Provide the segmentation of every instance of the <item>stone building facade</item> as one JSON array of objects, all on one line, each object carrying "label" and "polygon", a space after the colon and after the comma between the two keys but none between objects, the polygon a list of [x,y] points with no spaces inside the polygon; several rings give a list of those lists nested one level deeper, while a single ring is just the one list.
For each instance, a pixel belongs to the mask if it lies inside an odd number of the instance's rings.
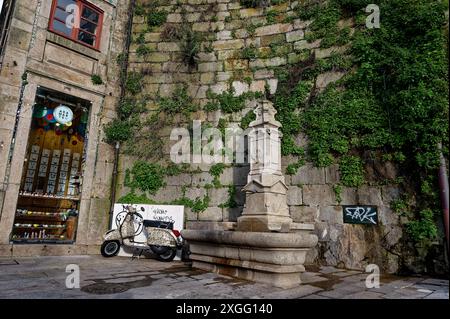
[{"label": "stone building facade", "polygon": [[[113,148],[103,142],[102,125],[115,117],[115,106],[120,95],[119,68],[116,63],[111,63],[124,49],[129,11],[129,1],[101,0],[83,1],[18,0],[5,1],[4,5],[11,5],[8,24],[4,25],[5,45],[1,47],[0,104],[0,255],[9,256],[82,254],[98,253],[98,246],[90,250],[90,246],[101,244],[101,236],[108,226],[108,216],[110,205],[111,178],[113,169]],[[33,117],[33,110],[38,92],[53,92],[60,97],[65,95],[86,101],[90,119],[87,121],[81,191],[78,208],[78,227],[75,241],[69,244],[52,245],[44,242],[32,244],[12,244],[11,239],[23,173],[27,168],[27,142]],[[74,35],[59,23],[55,17],[65,19],[70,12],[63,9],[72,3],[82,9],[82,25],[91,24],[88,28],[96,34],[96,41],[79,31],[78,38],[69,38]],[[44,238],[46,233],[42,230],[32,233],[35,238]],[[94,84],[93,74],[102,79],[101,83]],[[92,18],[98,24],[95,28],[88,20]],[[26,238],[32,232],[26,231]]]}]

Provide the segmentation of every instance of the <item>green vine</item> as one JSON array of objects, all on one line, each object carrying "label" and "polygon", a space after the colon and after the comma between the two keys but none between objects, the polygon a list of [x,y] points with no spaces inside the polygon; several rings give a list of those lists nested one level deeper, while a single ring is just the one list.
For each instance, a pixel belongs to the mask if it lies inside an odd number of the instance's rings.
[{"label": "green vine", "polygon": [[290,0],[240,0],[240,4],[243,6],[250,8],[262,7],[266,7],[270,5],[276,5],[288,2]]},{"label": "green vine", "polygon": [[152,205],[157,203],[155,201],[148,198],[147,197],[146,195],[138,195],[133,192],[131,192],[127,194],[118,199],[118,203],[129,204],[145,204]]},{"label": "green vine", "polygon": [[252,121],[256,120],[256,114],[252,111],[248,111],[245,116],[241,119],[241,121],[240,125],[243,130],[246,130],[249,126],[249,125]]},{"label": "green vine", "polygon": [[159,112],[164,112],[168,114],[175,114],[179,113],[183,114],[187,116],[191,113],[197,111],[197,105],[193,103],[192,99],[189,95],[187,91],[187,85],[178,85],[171,97],[158,97],[157,100],[159,107]]},{"label": "green vine", "polygon": [[209,111],[221,110],[227,113],[232,113],[240,111],[244,109],[246,101],[256,99],[261,97],[264,95],[260,92],[246,92],[238,96],[234,96],[234,92],[232,89],[228,91],[225,91],[221,94],[217,94],[210,91],[207,92],[207,98],[211,100],[204,106],[204,110]]},{"label": "green vine", "polygon": [[338,184],[333,186],[333,190],[335,194],[336,200],[336,202],[340,204],[342,201],[342,186]]},{"label": "green vine", "polygon": [[210,200],[209,196],[206,195],[206,196],[202,198],[198,198],[194,200],[189,199],[184,196],[181,198],[170,203],[172,205],[182,205],[191,208],[192,212],[200,213],[206,210],[209,206]]},{"label": "green vine", "polygon": [[358,156],[352,156],[344,155],[339,162],[339,166],[341,174],[341,181],[344,186],[353,187],[358,187],[362,185],[364,181],[364,171],[362,161]]},{"label": "green vine", "polygon": [[144,192],[149,192],[150,194],[154,194],[161,188],[165,186],[164,177],[164,172],[160,165],[154,164],[139,160],[139,161],[134,162],[132,169],[126,171],[125,186],[130,187],[134,190],[136,188]]},{"label": "green vine", "polygon": [[203,198],[198,198],[194,200],[189,199],[184,196],[181,198],[173,201],[167,202],[158,202],[154,200],[150,199],[145,195],[137,195],[133,191],[118,199],[118,203],[131,204],[144,204],[153,205],[157,204],[164,205],[181,205],[190,208],[193,212],[200,213],[204,211],[209,207],[210,199],[207,195]]},{"label": "green vine", "polygon": [[219,163],[212,166],[211,167],[209,171],[209,172],[213,177],[213,184],[215,188],[221,187],[221,184],[219,179],[221,175],[226,167],[226,165],[222,163]]},{"label": "green vine", "polygon": [[95,74],[91,76],[91,80],[94,85],[99,85],[103,84],[103,81],[100,75]]},{"label": "green vine", "polygon": [[149,46],[141,44],[136,50],[136,54],[140,57],[144,56],[144,57],[148,55],[154,51],[149,47]]},{"label": "green vine", "polygon": [[141,73],[135,72],[129,72],[125,83],[125,87],[128,93],[132,95],[139,94],[142,90],[142,82],[143,76]]},{"label": "green vine", "polygon": [[[297,14],[301,20],[312,20],[310,27],[311,31],[305,35],[308,41],[321,39],[321,48],[350,44],[347,56],[336,54],[324,59],[316,59],[314,54],[292,67],[290,74],[280,80],[279,93],[273,98],[278,112],[277,117],[283,125],[283,155],[295,155],[297,148],[294,137],[301,131],[305,132],[309,140],[308,154],[317,166],[327,166],[334,163],[340,163],[342,185],[358,187],[364,183],[365,152],[370,151],[381,158],[388,156],[399,164],[405,174],[404,182],[414,186],[414,192],[419,200],[411,213],[408,234],[419,243],[431,242],[436,234],[435,216],[439,208],[438,188],[436,176],[439,163],[438,143],[445,145],[443,154],[448,155],[448,47],[448,33],[444,33],[445,13],[449,5],[437,0],[382,0],[377,3],[382,13],[381,28],[370,29],[365,26],[366,13],[364,9],[372,1],[356,0],[330,0],[325,2],[307,1],[297,7]],[[343,78],[321,90],[307,83],[315,83],[321,73],[339,71],[348,73]],[[352,27],[341,27],[338,22],[349,17],[354,17]],[[305,94],[294,94],[296,90]]]},{"label": "green vine", "polygon": [[150,10],[149,14],[148,12],[147,15],[147,23],[150,28],[154,27],[158,27],[162,25],[166,22],[167,18],[168,12],[164,11],[165,10],[160,11]]},{"label": "green vine", "polygon": [[300,81],[292,88],[288,88],[288,82],[281,83],[280,93],[274,97],[274,105],[278,112],[276,116],[277,120],[281,122],[282,126],[281,130],[283,134],[282,145],[281,144],[282,156],[291,155],[304,156],[304,150],[296,145],[294,141],[296,136],[301,132],[302,124],[302,118],[299,112],[297,112],[299,108],[306,106],[306,100],[308,97],[313,84],[309,81]]},{"label": "green vine", "polygon": [[[448,103],[447,40],[442,28],[445,23],[444,12],[449,9],[439,0],[382,0],[378,2],[382,14],[381,29],[369,29],[364,25],[367,14],[364,9],[372,1],[360,0],[347,0],[309,1],[299,1],[295,16],[286,17],[284,22],[289,23],[294,19],[313,21],[304,36],[308,42],[320,40],[320,49],[296,51],[300,58],[293,61],[289,58],[289,69],[284,67],[275,69],[279,84],[277,94],[271,97],[278,112],[277,119],[283,124],[282,155],[295,157],[295,161],[286,168],[286,174],[295,174],[304,163],[307,156],[317,166],[340,165],[341,184],[333,187],[338,203],[341,198],[342,186],[359,187],[365,183],[365,168],[374,160],[390,160],[399,165],[402,176],[393,181],[415,186],[412,191],[418,202],[414,206],[408,205],[408,234],[418,242],[432,241],[436,235],[435,216],[439,210],[436,171],[438,164],[437,142],[444,144],[444,154],[448,156]],[[208,103],[204,107],[205,111],[220,110],[228,114],[243,111],[246,101],[261,97],[261,93],[245,93],[239,97],[231,90],[218,94],[207,92]],[[185,88],[180,87],[172,97],[157,97],[158,111],[171,115],[189,114],[197,109],[189,98]],[[192,34],[192,41],[185,41],[184,29],[167,23],[163,32],[169,38],[186,44],[181,53],[187,65],[195,65],[200,47],[200,35]],[[111,141],[131,139],[139,123],[130,121],[132,104],[123,104],[124,120],[117,120],[110,129]],[[265,52],[250,46],[241,50],[240,57],[244,59],[267,58],[287,54],[290,49],[274,42]],[[135,96],[142,92],[142,73],[129,72],[125,83],[128,96]],[[146,16],[150,27],[162,26],[168,17],[166,12],[155,10],[151,13],[144,8],[136,8],[137,14]],[[318,87],[318,79],[325,73],[341,72],[341,79],[325,87]],[[205,210],[209,203],[208,198],[191,200],[184,197],[179,200],[197,211]],[[287,1],[269,1],[241,0],[242,6],[255,8],[279,4]],[[324,58],[318,58],[324,48],[346,45],[347,51],[333,54]],[[262,24],[250,19],[242,25],[251,37]],[[264,9],[269,24],[280,20],[275,10]],[[241,121],[241,127],[246,128],[255,116],[249,111]],[[303,132],[309,140],[307,150],[299,146],[298,138]],[[215,187],[219,187],[220,167],[213,169]],[[233,13],[224,21],[228,23],[237,18]],[[145,45],[145,36],[139,37],[140,45]],[[210,44],[204,51],[214,51]],[[368,154],[377,154],[371,159]]]},{"label": "green vine", "polygon": [[118,118],[112,121],[104,126],[104,130],[107,143],[114,144],[117,142],[125,142],[131,140],[135,133],[136,129],[140,124],[139,115],[145,111],[145,103],[136,101],[134,98],[123,98],[119,103],[117,110]]},{"label": "green vine", "polygon": [[300,167],[301,167],[305,164],[305,160],[302,156],[296,163],[292,163],[287,166],[286,169],[286,174],[289,175],[295,175]]},{"label": "green vine", "polygon": [[200,32],[194,32],[190,26],[184,25],[183,30],[181,34],[181,47],[183,59],[186,64],[191,67],[196,67],[198,59],[198,55],[200,52],[203,38]]},{"label": "green vine", "polygon": [[235,186],[233,185],[232,185],[228,187],[228,198],[227,202],[224,203],[219,205],[220,208],[236,208],[238,205],[235,199],[236,193],[237,191]]},{"label": "green vine", "polygon": [[257,58],[258,57],[258,53],[256,48],[253,44],[249,46],[244,48],[241,53],[241,57],[244,59],[253,60]]},{"label": "green vine", "polygon": [[108,123],[103,127],[105,134],[105,138],[106,142],[110,144],[114,144],[117,142],[124,142],[130,140],[134,133],[134,126],[135,126],[133,122],[129,120],[123,121],[119,119],[115,119]]}]

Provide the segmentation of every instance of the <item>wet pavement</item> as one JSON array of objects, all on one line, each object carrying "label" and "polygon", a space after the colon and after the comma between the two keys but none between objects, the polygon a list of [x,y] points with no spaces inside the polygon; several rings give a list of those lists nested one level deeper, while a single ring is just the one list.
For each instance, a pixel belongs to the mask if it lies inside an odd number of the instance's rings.
[{"label": "wet pavement", "polygon": [[[215,274],[191,268],[189,263],[175,261],[167,264],[148,258],[134,259],[124,257],[104,258],[100,256],[66,256],[62,257],[0,258],[0,298],[43,299],[51,298],[64,299],[84,299],[88,298],[115,299],[256,299],[294,299],[298,298],[319,299],[337,298],[341,299],[449,299],[449,280],[424,277],[415,277],[381,276],[380,288],[366,288],[366,279],[369,274],[356,271],[339,269],[332,267],[307,267],[307,272],[303,274],[303,284],[296,288],[284,289]],[[76,284],[75,276],[69,269],[77,268],[72,265],[78,266],[80,271],[80,288],[67,289],[66,280],[69,285]]]}]

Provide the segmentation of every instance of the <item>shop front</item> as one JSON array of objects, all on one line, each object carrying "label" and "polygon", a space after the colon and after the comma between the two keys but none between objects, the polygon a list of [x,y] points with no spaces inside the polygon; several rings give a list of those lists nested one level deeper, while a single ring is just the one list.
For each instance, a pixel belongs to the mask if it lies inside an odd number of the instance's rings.
[{"label": "shop front", "polygon": [[[130,23],[130,1],[78,0],[53,0],[49,1],[6,1],[8,10],[2,10],[2,18],[6,17],[5,24],[0,23],[0,200],[0,256],[29,256],[98,254],[104,232],[108,229],[109,216],[111,209],[111,187],[115,161],[114,148],[104,141],[102,127],[116,117],[116,107],[120,97],[120,67],[114,62],[118,55],[122,54],[126,43],[126,30]],[[79,15],[72,16],[66,7],[75,5],[79,9]],[[69,15],[73,18],[70,25],[63,25]],[[103,81],[93,81],[94,76]]]},{"label": "shop front", "polygon": [[[15,115],[16,123],[9,147],[2,149],[9,153],[4,181],[5,188],[0,217],[0,256],[78,255],[91,254],[98,254],[104,232],[108,229],[111,181],[113,168],[114,152],[101,136],[103,126],[109,107],[105,109],[105,96],[94,91],[71,85],[30,72],[18,111]],[[14,118],[10,117],[12,128],[14,124]]]},{"label": "shop front", "polygon": [[43,88],[38,88],[32,111],[31,127],[28,135],[26,151],[11,239],[13,243],[37,244],[41,243],[54,244],[73,244],[76,239],[84,167],[86,162],[87,132],[90,102],[65,94]]}]

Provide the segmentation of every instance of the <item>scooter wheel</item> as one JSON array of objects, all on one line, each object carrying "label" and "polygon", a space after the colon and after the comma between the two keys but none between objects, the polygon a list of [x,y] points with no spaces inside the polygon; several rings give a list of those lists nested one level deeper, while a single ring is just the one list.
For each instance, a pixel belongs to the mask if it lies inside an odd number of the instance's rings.
[{"label": "scooter wheel", "polygon": [[161,254],[158,254],[157,257],[158,260],[164,262],[168,262],[172,261],[175,257],[177,252],[176,248],[172,248],[174,249],[168,249],[165,253]]},{"label": "scooter wheel", "polygon": [[120,242],[116,240],[111,240],[113,241],[105,241],[101,246],[101,252],[102,256],[107,257],[112,257],[117,255],[120,249]]}]

